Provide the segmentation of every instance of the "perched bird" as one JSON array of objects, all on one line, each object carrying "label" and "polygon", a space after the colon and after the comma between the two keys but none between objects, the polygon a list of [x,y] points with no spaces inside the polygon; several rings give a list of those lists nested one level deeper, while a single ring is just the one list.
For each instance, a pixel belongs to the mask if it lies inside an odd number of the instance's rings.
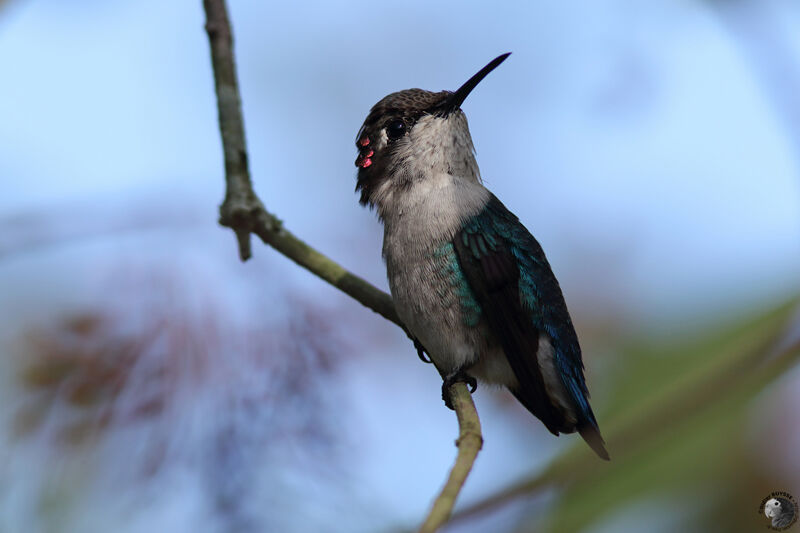
[{"label": "perched bird", "polygon": [[400,319],[443,376],[443,396],[449,407],[449,385],[462,380],[474,389],[479,381],[504,386],[555,435],[578,431],[600,458],[609,459],[589,402],[578,340],[558,283],[538,242],[513,214],[482,183],[465,114],[459,106],[482,79],[508,57],[507,53],[494,59],[455,92],[411,89],[393,93],[380,100],[371,110],[357,136],[357,186],[361,204],[375,208],[384,226],[383,251],[391,292]]}]

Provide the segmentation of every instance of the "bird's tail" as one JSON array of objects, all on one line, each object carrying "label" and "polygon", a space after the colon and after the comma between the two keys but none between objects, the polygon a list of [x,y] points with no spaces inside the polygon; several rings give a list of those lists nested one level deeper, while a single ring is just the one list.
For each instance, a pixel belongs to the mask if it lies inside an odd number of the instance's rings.
[{"label": "bird's tail", "polygon": [[601,458],[607,461],[611,459],[605,447],[605,442],[600,433],[598,428],[591,423],[588,422],[578,427],[578,431],[581,436],[594,452]]}]

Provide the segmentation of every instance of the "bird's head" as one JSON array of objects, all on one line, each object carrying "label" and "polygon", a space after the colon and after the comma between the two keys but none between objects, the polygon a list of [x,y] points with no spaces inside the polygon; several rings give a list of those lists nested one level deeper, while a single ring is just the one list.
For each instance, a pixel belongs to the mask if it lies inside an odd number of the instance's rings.
[{"label": "bird's head", "polygon": [[361,192],[360,203],[380,207],[391,200],[393,195],[419,182],[444,173],[463,179],[481,180],[474,156],[474,150],[465,115],[459,106],[480,81],[509,56],[507,52],[489,63],[456,91],[433,92],[420,89],[410,89],[390,94],[374,105],[357,135],[356,144],[359,153],[354,164],[359,168],[356,189]]},{"label": "bird's head", "polygon": [[769,518],[778,517],[781,513],[781,502],[774,498],[769,499],[765,504],[764,511],[765,515]]}]

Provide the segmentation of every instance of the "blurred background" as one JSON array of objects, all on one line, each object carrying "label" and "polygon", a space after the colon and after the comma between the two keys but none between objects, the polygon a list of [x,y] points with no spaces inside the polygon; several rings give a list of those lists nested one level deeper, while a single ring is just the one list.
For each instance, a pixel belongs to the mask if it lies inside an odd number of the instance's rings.
[{"label": "blurred background", "polygon": [[[554,438],[506,393],[480,388],[475,396],[486,440],[448,531],[752,531],[767,525],[758,505],[771,491],[786,490],[800,498],[800,344],[800,99],[800,4],[791,0],[688,0],[673,2],[608,2],[430,3],[230,3],[253,179],[261,199],[296,235],[381,288],[387,288],[380,254],[382,231],[374,214],[357,205],[354,137],[370,107],[385,94],[405,88],[454,89],[492,58],[509,50],[512,57],[486,79],[464,104],[485,182],[540,240],[561,283],[582,343],[593,402],[613,460],[602,464],[575,435]],[[224,183],[212,76],[201,1],[4,0],[0,10],[0,532],[97,532],[404,531],[418,526],[455,457],[456,417],[441,404],[439,375],[420,362],[402,331],[256,241],[253,260],[241,264],[232,233],[215,224]]]}]

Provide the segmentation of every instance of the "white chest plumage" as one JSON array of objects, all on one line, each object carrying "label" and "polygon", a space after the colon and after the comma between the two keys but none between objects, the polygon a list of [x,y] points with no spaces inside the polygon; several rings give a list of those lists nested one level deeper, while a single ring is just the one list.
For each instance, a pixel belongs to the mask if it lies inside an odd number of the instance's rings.
[{"label": "white chest plumage", "polygon": [[401,319],[426,348],[439,369],[446,373],[470,364],[480,356],[481,347],[486,343],[482,329],[465,326],[463,313],[451,283],[448,258],[439,251],[449,243],[465,221],[482,210],[489,198],[489,192],[476,181],[468,181],[445,174],[441,174],[413,184],[393,204],[393,209],[384,215],[385,230],[383,251],[391,292]]}]

